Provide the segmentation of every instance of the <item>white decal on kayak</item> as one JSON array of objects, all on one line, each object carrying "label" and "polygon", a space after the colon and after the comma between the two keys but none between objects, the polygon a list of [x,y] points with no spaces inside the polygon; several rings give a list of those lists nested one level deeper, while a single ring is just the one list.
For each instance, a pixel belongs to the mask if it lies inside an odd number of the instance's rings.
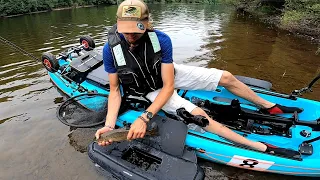
[{"label": "white decal on kayak", "polygon": [[227,163],[229,165],[238,167],[242,168],[253,169],[261,171],[266,170],[271,167],[274,163],[274,162],[257,159],[235,155],[234,155],[232,159]]},{"label": "white decal on kayak", "polygon": [[113,50],[115,57],[116,61],[118,66],[122,66],[126,65],[126,63],[123,53],[122,49],[120,44],[116,45],[114,48],[113,46]]}]

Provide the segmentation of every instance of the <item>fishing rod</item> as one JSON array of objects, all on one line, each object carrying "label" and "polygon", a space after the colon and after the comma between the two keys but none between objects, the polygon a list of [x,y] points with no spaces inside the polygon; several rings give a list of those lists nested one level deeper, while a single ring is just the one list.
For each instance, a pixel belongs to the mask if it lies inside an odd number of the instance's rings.
[{"label": "fishing rod", "polygon": [[[40,59],[36,57],[32,54],[26,51],[10,41],[1,36],[0,37],[0,41],[10,46],[14,49],[22,53],[22,54],[32,58],[37,61],[41,62],[41,60]],[[75,51],[77,52],[77,53],[81,51],[81,48],[85,47],[83,46],[85,45],[81,45],[81,46],[74,48],[70,51],[67,52],[67,55]],[[67,37],[58,33],[52,32],[54,33],[66,38]],[[63,57],[61,54],[58,58],[59,60],[59,58],[63,58]]]},{"label": "fishing rod", "polygon": [[10,46],[16,50],[22,53],[23,55],[28,56],[32,58],[37,61],[41,62],[40,59],[39,59],[32,54],[26,51],[13,43],[6,39],[1,36],[0,37],[0,41]]},{"label": "fishing rod", "polygon": [[[0,37],[0,41],[8,45],[14,49],[18,51],[24,55],[30,57],[35,60],[39,62],[42,62],[43,66],[45,64],[40,59],[36,57],[32,54],[26,51],[10,41],[1,36]],[[54,69],[53,67],[50,68]]]},{"label": "fishing rod", "polygon": [[[14,49],[18,51],[24,55],[30,57],[35,60],[41,62],[45,65],[43,61],[36,57],[32,54],[26,51],[10,41],[1,36],[0,37],[0,41],[8,45]],[[73,47],[68,50],[65,54],[59,54],[59,57],[55,57],[55,58],[60,59],[64,59],[68,61],[68,55],[74,52],[75,52],[79,55],[82,53],[80,53],[82,49],[86,48],[87,47],[83,44],[81,44],[81,45],[77,47]],[[88,49],[91,49],[91,47],[88,47]],[[55,70],[57,70],[53,68],[54,67],[50,67],[52,68]],[[70,60],[69,60],[70,63],[72,61]],[[60,35],[64,37],[66,36]],[[93,41],[93,45],[94,47],[94,43]]]},{"label": "fishing rod", "polygon": [[315,83],[316,82],[320,79],[320,74],[314,78],[309,84],[307,87],[302,88],[298,90],[294,90],[290,95],[290,97],[295,97],[303,95],[301,94],[307,92],[312,92],[312,87]]}]

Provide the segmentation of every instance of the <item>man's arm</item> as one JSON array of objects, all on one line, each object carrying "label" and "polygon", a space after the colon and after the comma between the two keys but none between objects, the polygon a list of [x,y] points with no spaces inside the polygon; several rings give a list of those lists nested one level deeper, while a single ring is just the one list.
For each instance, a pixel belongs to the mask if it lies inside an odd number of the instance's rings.
[{"label": "man's arm", "polygon": [[109,126],[113,128],[114,128],[118,115],[121,103],[121,95],[119,85],[118,74],[116,73],[110,73],[108,74],[109,78],[110,88],[110,93],[108,99],[108,110],[106,119],[105,126]]},{"label": "man's arm", "polygon": [[[119,82],[117,73],[109,73],[110,93],[109,92],[108,103],[108,110],[105,125],[104,127],[99,129],[95,134],[96,139],[98,139],[100,135],[108,131],[112,130],[115,126],[115,125],[120,107],[121,101],[121,94],[119,88]],[[99,142],[98,144],[104,146],[109,144],[113,142],[110,140],[108,141]]]},{"label": "man's arm", "polygon": [[[110,91],[109,92],[108,103],[108,107],[105,125],[103,128],[98,129],[96,133],[95,132],[96,139],[98,139],[100,135],[108,131],[112,130],[115,126],[115,125],[120,107],[121,101],[121,95],[119,85],[119,81],[117,72],[116,68],[114,64],[114,61],[111,50],[108,43],[106,43],[103,49],[103,61],[104,67],[106,72],[108,72]],[[110,139],[109,141],[97,143],[100,145],[107,145],[111,143]]]},{"label": "man's arm", "polygon": [[[172,95],[174,90],[174,67],[173,63],[162,63],[161,66],[161,72],[163,84],[163,86],[156,98],[153,102],[146,110],[155,114],[163,107]],[[139,118],[134,121],[134,122],[131,126],[130,130],[128,134],[127,139],[130,139],[143,138],[146,132],[146,128],[147,126],[145,122],[141,119]],[[142,114],[142,117],[147,118],[145,114]]]},{"label": "man's arm", "polygon": [[172,51],[172,44],[171,40],[169,36],[163,32],[155,30],[156,33],[158,37],[161,49],[161,57],[162,55],[161,64],[161,74],[163,83],[163,87],[160,91],[156,98],[153,102],[150,107],[147,108],[147,111],[151,112],[155,114],[163,107],[172,95],[174,90],[174,69]]},{"label": "man's arm", "polygon": [[147,111],[151,112],[154,114],[156,114],[166,103],[169,100],[173,93],[174,89],[174,67],[173,63],[162,63],[161,66],[161,72],[163,84],[163,86],[156,98],[153,102],[147,109]]},{"label": "man's arm", "polygon": [[[160,31],[155,31],[158,37],[161,49],[161,57],[162,55],[161,64],[161,73],[163,84],[163,86],[156,98],[153,102],[146,110],[155,114],[164,106],[172,95],[174,91],[174,69],[172,54],[172,43],[170,37],[164,33]],[[128,139],[143,138],[145,134],[146,130],[146,123],[138,117],[131,126],[130,130],[128,134]],[[146,115],[144,112],[141,116],[145,119],[147,119]]]}]

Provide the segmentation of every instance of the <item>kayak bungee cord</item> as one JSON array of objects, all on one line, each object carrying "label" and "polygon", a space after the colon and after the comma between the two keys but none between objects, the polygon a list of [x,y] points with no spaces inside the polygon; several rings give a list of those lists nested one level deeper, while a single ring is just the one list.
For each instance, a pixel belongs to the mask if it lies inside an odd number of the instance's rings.
[{"label": "kayak bungee cord", "polygon": [[1,36],[0,37],[0,41],[4,43],[9,45],[10,46],[14,49],[22,53],[22,54],[30,57],[37,61],[41,62],[40,59],[39,59],[30,53],[21,48],[13,43],[6,39]]}]

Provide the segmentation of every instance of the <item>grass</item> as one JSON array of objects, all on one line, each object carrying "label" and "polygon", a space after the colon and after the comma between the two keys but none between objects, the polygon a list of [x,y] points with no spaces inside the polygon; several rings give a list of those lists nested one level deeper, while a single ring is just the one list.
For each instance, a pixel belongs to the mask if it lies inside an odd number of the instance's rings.
[{"label": "grass", "polygon": [[285,11],[285,12],[282,18],[281,24],[285,26],[288,26],[298,24],[302,21],[308,17],[307,13],[294,10],[290,10],[292,11]]}]

